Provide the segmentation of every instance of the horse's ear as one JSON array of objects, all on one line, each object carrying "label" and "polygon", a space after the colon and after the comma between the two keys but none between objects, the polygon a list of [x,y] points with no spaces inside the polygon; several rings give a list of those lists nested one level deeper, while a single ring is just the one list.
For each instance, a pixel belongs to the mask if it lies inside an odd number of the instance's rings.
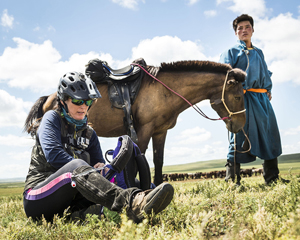
[{"label": "horse's ear", "polygon": [[[246,72],[245,72],[242,70],[238,68],[236,68],[232,69],[229,73],[228,78],[231,79],[229,78],[233,78],[237,81],[240,82],[244,82],[246,77]],[[230,81],[229,79],[228,83]]]}]

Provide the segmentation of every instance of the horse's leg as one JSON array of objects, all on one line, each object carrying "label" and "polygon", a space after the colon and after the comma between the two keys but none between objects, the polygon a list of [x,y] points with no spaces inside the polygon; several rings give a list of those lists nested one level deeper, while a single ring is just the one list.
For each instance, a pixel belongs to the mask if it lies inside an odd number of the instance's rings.
[{"label": "horse's leg", "polygon": [[153,154],[154,160],[153,158],[155,169],[154,184],[157,185],[161,184],[163,181],[162,176],[162,172],[164,153],[164,148],[167,131],[165,131],[153,135],[152,137],[153,149]]},{"label": "horse's leg", "polygon": [[152,135],[152,126],[148,125],[140,128],[137,128],[138,143],[137,144],[140,149],[141,152],[145,154],[146,150],[147,150],[150,139]]}]

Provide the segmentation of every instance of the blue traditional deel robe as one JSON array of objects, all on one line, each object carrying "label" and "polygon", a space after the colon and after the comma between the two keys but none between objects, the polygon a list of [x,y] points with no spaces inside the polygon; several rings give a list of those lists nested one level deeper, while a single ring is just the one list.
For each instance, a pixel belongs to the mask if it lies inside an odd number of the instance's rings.
[{"label": "blue traditional deel robe", "polygon": [[[244,129],[250,139],[251,149],[249,153],[239,153],[238,151],[242,151],[249,150],[242,147],[245,141],[245,137],[242,131],[236,134],[236,147],[237,151],[235,154],[237,164],[238,163],[246,163],[254,161],[258,157],[265,160],[270,160],[279,156],[282,152],[280,136],[278,127],[274,111],[267,95],[267,93],[259,93],[247,91],[244,95],[245,106],[246,110],[246,122]],[[228,63],[234,68],[239,68],[247,72],[246,80],[243,84],[243,88],[247,90],[251,88],[258,89],[265,89],[271,93],[272,85],[271,77],[272,73],[268,70],[263,53],[260,49],[253,46],[253,48],[248,50],[244,41],[238,40],[238,43],[233,47],[221,54],[220,61],[222,63]],[[234,134],[231,134],[229,149],[227,159],[233,162],[234,160]]]}]

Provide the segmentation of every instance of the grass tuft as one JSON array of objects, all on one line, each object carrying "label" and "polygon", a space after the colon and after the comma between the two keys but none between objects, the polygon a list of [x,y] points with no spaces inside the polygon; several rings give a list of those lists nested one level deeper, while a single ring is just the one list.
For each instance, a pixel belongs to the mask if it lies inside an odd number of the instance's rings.
[{"label": "grass tuft", "polygon": [[281,182],[270,186],[264,185],[262,177],[254,177],[242,179],[242,186],[238,187],[233,183],[226,183],[224,179],[196,180],[177,182],[171,182],[175,189],[174,198],[168,207],[160,214],[147,216],[140,224],[135,224],[126,217],[125,210],[121,215],[121,220],[119,224],[104,218],[100,219],[94,215],[89,215],[84,222],[70,222],[66,212],[63,217],[56,216],[51,223],[43,219],[39,221],[33,221],[25,216],[21,195],[0,196],[0,239],[111,239],[125,240],[154,239],[169,240],[186,239],[190,240],[198,239],[300,239],[300,185],[297,175],[289,175],[285,178],[292,180],[288,185]]}]

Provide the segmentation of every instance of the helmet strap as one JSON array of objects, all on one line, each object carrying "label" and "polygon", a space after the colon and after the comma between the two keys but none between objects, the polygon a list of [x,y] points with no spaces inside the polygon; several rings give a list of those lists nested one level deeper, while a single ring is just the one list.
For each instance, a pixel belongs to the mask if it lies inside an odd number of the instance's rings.
[{"label": "helmet strap", "polygon": [[69,114],[68,107],[66,103],[64,102],[66,101],[60,101],[61,106],[65,109],[66,113]]}]

